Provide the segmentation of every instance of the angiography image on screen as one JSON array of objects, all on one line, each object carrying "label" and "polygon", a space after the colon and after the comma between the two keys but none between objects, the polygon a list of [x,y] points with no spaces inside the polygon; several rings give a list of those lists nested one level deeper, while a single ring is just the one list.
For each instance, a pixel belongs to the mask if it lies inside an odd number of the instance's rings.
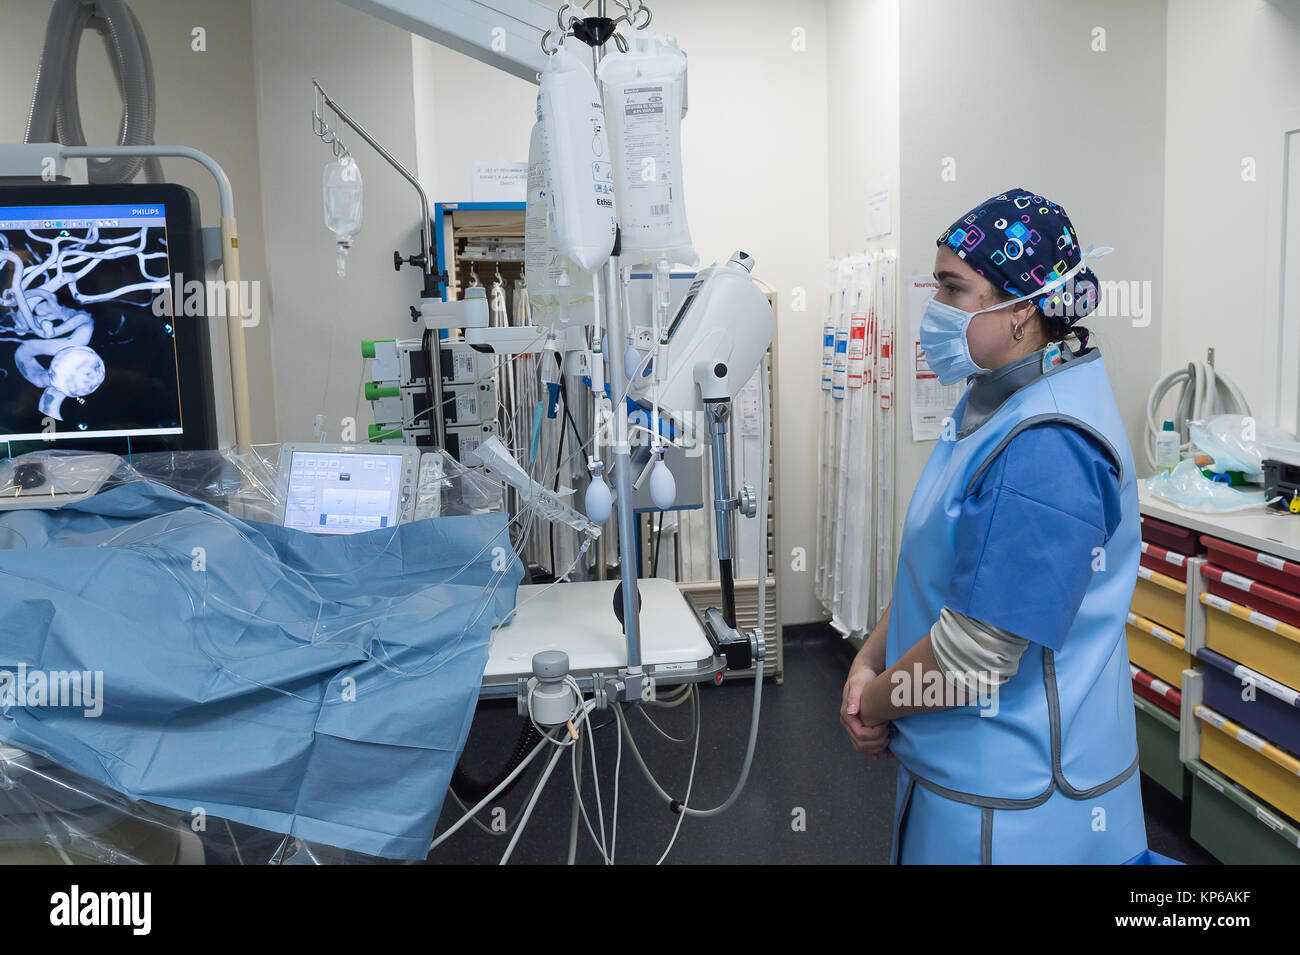
[{"label": "angiography image on screen", "polygon": [[20,440],[178,434],[182,429],[177,353],[173,317],[155,304],[171,287],[165,214],[162,205],[146,206],[0,207],[0,440]]}]

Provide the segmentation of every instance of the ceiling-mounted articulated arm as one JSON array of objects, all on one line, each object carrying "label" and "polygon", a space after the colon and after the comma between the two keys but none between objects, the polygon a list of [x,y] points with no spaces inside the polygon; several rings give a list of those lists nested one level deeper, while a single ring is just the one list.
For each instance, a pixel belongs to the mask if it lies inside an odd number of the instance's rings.
[{"label": "ceiling-mounted articulated arm", "polygon": [[547,60],[540,44],[543,34],[556,26],[556,9],[535,0],[339,0],[346,5],[535,84]]}]

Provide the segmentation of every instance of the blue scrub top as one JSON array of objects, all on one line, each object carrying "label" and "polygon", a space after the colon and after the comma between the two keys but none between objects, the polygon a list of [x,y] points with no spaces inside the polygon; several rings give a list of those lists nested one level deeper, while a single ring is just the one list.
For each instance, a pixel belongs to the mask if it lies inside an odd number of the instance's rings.
[{"label": "blue scrub top", "polygon": [[1058,651],[1080,606],[1093,573],[1106,572],[1105,545],[1122,519],[1118,466],[1102,443],[1093,436],[1064,422],[1050,421],[1024,429],[1010,440],[963,502],[956,535],[956,563],[945,603],[948,608],[1048,648]]}]

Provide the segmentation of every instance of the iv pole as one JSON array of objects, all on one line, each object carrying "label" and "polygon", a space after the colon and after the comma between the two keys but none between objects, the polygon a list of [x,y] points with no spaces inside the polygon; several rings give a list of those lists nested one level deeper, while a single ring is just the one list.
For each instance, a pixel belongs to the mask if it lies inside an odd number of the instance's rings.
[{"label": "iv pole", "polygon": [[[312,79],[313,86],[328,108],[359,135],[391,166],[414,187],[418,194],[421,206],[420,241],[420,253],[407,258],[405,262],[420,269],[423,275],[422,298],[431,299],[438,295],[435,257],[433,250],[432,225],[427,194],[417,178],[340,105],[333,101],[317,81]],[[445,432],[442,375],[431,372],[428,377],[432,384],[434,405],[430,411],[431,432],[437,448],[445,447]],[[441,369],[441,335],[435,328],[431,337],[431,369]],[[394,251],[394,267],[399,271],[404,261],[400,253]]]},{"label": "iv pole", "polygon": [[[621,400],[626,384],[624,361],[624,331],[619,284],[619,241],[616,237],[615,248],[604,268],[605,300],[606,313],[604,327],[607,340],[603,350],[610,369],[608,380],[612,398],[616,405],[613,409],[614,436],[613,453],[613,473],[618,532],[619,559],[622,584],[623,620],[626,638],[628,675],[640,676],[642,663],[639,618],[639,604],[633,547],[635,536],[626,402]],[[593,48],[593,64],[597,69],[604,56],[603,44]],[[606,18],[606,0],[597,0],[597,17]]]}]

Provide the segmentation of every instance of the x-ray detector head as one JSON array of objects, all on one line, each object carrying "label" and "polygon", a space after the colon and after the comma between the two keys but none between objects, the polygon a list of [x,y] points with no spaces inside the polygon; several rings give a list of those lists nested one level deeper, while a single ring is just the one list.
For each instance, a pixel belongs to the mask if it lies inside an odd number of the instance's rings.
[{"label": "x-ray detector head", "polygon": [[[750,277],[754,258],[739,250],[724,264],[715,264],[699,273],[668,326],[666,354],[659,392],[660,416],[670,417],[679,428],[688,428],[707,401],[733,398],[756,371],[775,333],[775,316],[766,296]],[[653,361],[630,387],[630,396],[646,405],[652,398],[654,372]]]}]

